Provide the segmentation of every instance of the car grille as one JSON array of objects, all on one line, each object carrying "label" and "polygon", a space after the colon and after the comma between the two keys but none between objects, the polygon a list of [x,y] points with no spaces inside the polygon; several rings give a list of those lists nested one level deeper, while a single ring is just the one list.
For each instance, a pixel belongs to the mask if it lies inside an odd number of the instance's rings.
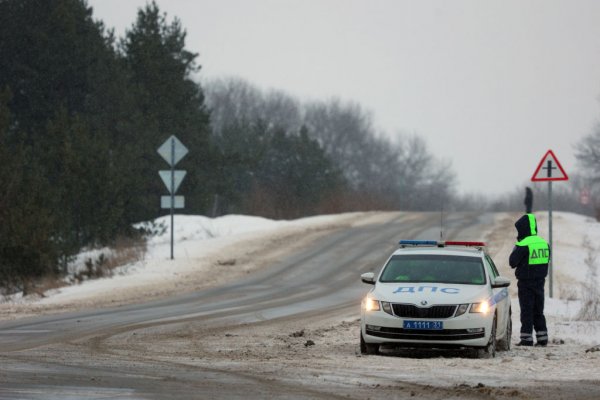
[{"label": "car grille", "polygon": [[477,332],[469,332],[465,329],[448,329],[431,331],[433,330],[409,330],[401,328],[380,327],[378,330],[366,329],[366,334],[373,336],[390,339],[409,340],[438,341],[455,341],[481,338],[485,336],[485,331]]},{"label": "car grille", "polygon": [[449,318],[453,316],[457,306],[455,305],[436,305],[429,307],[420,307],[410,304],[392,304],[393,311],[396,316],[404,318],[421,318],[436,319]]}]

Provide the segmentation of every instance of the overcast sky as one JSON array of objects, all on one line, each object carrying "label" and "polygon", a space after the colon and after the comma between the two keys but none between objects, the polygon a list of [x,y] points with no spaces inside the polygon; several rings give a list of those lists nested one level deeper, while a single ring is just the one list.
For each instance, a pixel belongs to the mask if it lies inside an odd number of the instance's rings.
[{"label": "overcast sky", "polygon": [[[157,5],[170,17],[178,16],[187,32],[187,48],[200,54],[197,60],[202,67],[201,79],[228,76],[242,77],[263,89],[280,89],[302,99],[327,99],[333,97],[356,101],[372,112],[376,126],[392,137],[401,133],[415,133],[425,138],[431,151],[439,158],[451,160],[461,191],[498,194],[526,185],[547,149],[552,149],[568,174],[576,169],[573,144],[591,132],[600,119],[600,1],[590,0],[409,1],[387,0],[158,0]],[[120,35],[135,21],[137,9],[145,4],[146,0],[89,0],[96,16]]]}]

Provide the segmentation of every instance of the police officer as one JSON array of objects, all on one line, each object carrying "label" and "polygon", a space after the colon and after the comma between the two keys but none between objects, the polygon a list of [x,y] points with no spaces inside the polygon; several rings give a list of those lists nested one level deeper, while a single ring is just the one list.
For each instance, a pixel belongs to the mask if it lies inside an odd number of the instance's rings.
[{"label": "police officer", "polygon": [[533,193],[531,188],[530,187],[526,187],[525,191],[525,195],[524,204],[526,209],[525,213],[532,213],[533,197]]},{"label": "police officer", "polygon": [[521,322],[520,341],[517,346],[533,346],[533,328],[536,333],[536,346],[546,346],[548,342],[548,336],[546,322],[544,314],[544,291],[545,279],[547,275],[550,256],[549,245],[544,239],[537,235],[537,224],[535,216],[530,213],[522,216],[515,224],[518,234],[516,244],[509,258],[509,265],[515,269],[515,274],[518,281],[518,295],[521,312],[520,316]]}]

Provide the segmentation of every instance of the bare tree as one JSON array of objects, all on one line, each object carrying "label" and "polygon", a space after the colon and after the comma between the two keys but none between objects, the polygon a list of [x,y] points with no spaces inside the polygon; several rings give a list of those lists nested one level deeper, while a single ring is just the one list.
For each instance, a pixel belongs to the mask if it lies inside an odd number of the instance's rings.
[{"label": "bare tree", "polygon": [[255,126],[259,122],[271,131],[280,128],[290,132],[299,132],[302,125],[301,107],[299,101],[281,91],[273,90],[266,93],[255,86],[242,79],[236,78],[223,78],[207,81],[204,86],[206,101],[211,114],[211,124],[214,137],[221,141],[232,129],[232,125],[238,128]]},{"label": "bare tree", "polygon": [[300,102],[296,99],[282,91],[276,90],[272,90],[264,94],[262,102],[260,106],[260,116],[263,120],[268,122],[270,129],[277,127],[283,128],[288,132],[296,134],[300,132],[303,124],[302,110]]},{"label": "bare tree", "polygon": [[243,80],[231,78],[209,81],[204,85],[207,104],[211,111],[211,120],[215,140],[226,152],[236,148],[240,153],[251,147],[247,135],[254,135],[258,132],[272,132],[282,130],[289,134],[297,134],[302,130],[311,138],[316,140],[327,156],[342,174],[347,184],[346,207],[351,208],[419,209],[438,208],[437,200],[451,197],[455,180],[449,163],[439,161],[429,152],[425,141],[416,135],[397,135],[395,140],[374,129],[371,113],[365,110],[357,102],[346,102],[336,99],[303,103],[281,91],[264,92]]},{"label": "bare tree", "polygon": [[580,142],[575,145],[576,154],[575,155],[580,166],[585,173],[597,184],[600,180],[600,125],[597,125],[594,132],[584,137]]},{"label": "bare tree", "polygon": [[218,144],[236,139],[234,138],[228,138],[227,135],[239,130],[230,128],[233,126],[247,126],[252,124],[257,118],[262,100],[262,94],[258,89],[242,79],[232,78],[207,81],[204,87],[205,96],[208,109],[209,107],[212,134]]},{"label": "bare tree", "polygon": [[350,102],[344,103],[337,98],[329,101],[313,102],[305,105],[305,124],[311,135],[317,139],[326,152],[341,169],[352,186],[356,187],[361,179],[361,165],[365,167],[363,153],[367,150],[369,142],[373,135],[373,129],[370,114],[362,110],[359,104]]},{"label": "bare tree", "polygon": [[403,206],[410,209],[438,209],[442,203],[450,202],[453,195],[452,190],[455,184],[455,177],[449,162],[438,160],[428,151],[425,140],[416,135],[403,136],[399,148],[400,168],[398,172]]}]

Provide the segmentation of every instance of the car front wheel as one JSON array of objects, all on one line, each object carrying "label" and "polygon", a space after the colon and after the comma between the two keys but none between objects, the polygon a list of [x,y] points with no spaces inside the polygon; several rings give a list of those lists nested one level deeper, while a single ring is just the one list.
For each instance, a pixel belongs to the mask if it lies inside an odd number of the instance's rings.
[{"label": "car front wheel", "polygon": [[374,344],[366,343],[361,332],[360,339],[360,346],[361,354],[374,355],[379,354],[379,344]]},{"label": "car front wheel", "polygon": [[508,351],[511,349],[512,327],[511,313],[509,313],[506,329],[505,335],[502,339],[498,341],[498,345],[497,346],[499,351]]},{"label": "car front wheel", "polygon": [[491,331],[489,342],[485,347],[477,349],[477,358],[494,358],[496,354],[496,335],[497,321],[495,316],[494,318]]}]

